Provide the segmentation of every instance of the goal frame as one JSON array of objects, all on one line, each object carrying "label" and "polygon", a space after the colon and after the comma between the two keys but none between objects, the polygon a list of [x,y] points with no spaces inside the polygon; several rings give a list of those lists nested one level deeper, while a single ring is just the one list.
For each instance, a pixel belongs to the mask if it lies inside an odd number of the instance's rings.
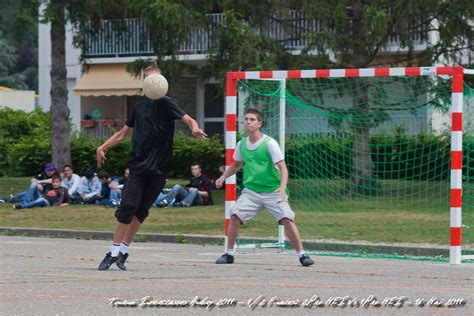
[{"label": "goal frame", "polygon": [[[412,76],[437,76],[446,75],[452,77],[451,110],[451,141],[450,174],[450,246],[449,262],[453,265],[459,265],[463,259],[470,259],[474,256],[463,256],[461,250],[462,212],[462,152],[463,130],[463,86],[465,69],[460,66],[433,66],[429,67],[368,68],[342,69],[287,70],[226,72],[225,122],[225,163],[226,169],[234,162],[233,155],[236,147],[237,129],[237,80],[258,79],[265,80],[311,78],[338,78],[361,77],[389,77]],[[224,245],[227,250],[230,212],[236,201],[236,177],[234,175],[226,179],[225,186],[225,236]],[[471,70],[466,70],[466,74],[472,74]]]}]

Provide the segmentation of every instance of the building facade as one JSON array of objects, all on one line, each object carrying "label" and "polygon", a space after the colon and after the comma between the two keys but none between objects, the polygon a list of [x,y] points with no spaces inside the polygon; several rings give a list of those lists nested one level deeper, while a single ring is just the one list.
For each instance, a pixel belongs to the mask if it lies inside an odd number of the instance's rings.
[{"label": "building facade", "polygon": [[[153,50],[146,26],[141,19],[127,19],[123,20],[102,20],[98,31],[86,37],[87,51],[83,52],[84,62],[80,60],[81,53],[73,44],[74,31],[70,25],[67,26],[66,39],[66,53],[68,104],[74,129],[83,129],[87,135],[107,137],[116,129],[122,126],[132,107],[141,97],[141,78],[133,78],[126,70],[126,66],[138,58],[153,58]],[[224,130],[224,99],[220,91],[218,82],[212,79],[203,81],[192,74],[186,74],[170,87],[170,93],[190,116],[195,118],[202,127],[210,134],[222,134]],[[51,84],[50,74],[51,66],[51,52],[50,25],[39,23],[39,104],[45,110],[49,110],[51,102],[50,94]],[[178,53],[178,59],[199,67],[205,64],[207,51],[211,43],[210,31],[196,30],[190,37],[189,41],[182,45]],[[400,49],[398,37],[390,38],[378,62],[388,62],[405,51]],[[415,52],[425,50],[428,44],[436,41],[436,33],[421,30],[414,34]],[[295,24],[292,31],[296,34],[302,29],[316,32],[320,28],[316,20],[301,20],[301,25]],[[298,54],[306,45],[305,41],[296,37],[285,44],[293,54]],[[274,25],[268,28],[269,36],[275,38],[286,36],[281,26]],[[126,35],[121,35],[115,31],[114,24],[119,23],[125,25]],[[209,18],[218,24],[223,18],[223,14],[209,14]],[[298,11],[291,11],[296,21],[302,14]],[[44,3],[40,10],[44,9]]]}]

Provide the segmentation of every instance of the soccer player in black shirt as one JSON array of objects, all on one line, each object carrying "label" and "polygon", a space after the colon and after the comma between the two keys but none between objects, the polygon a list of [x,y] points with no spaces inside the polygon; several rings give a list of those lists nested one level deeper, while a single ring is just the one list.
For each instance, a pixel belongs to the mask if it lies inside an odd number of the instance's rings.
[{"label": "soccer player in black shirt", "polygon": [[[132,152],[128,164],[130,175],[119,206],[115,212],[115,216],[117,220],[111,249],[99,265],[99,270],[107,270],[114,262],[121,270],[127,270],[124,264],[128,256],[128,247],[140,226],[148,215],[149,209],[164,186],[167,176],[172,164],[172,151],[175,123],[175,119],[181,119],[189,128],[194,137],[203,138],[207,137],[206,133],[198,126],[197,122],[188,115],[170,98],[166,96],[157,100],[147,99],[138,102],[122,129],[111,137],[96,150],[98,167],[100,167],[106,162],[105,150],[121,142],[133,129],[132,138]],[[149,67],[144,71],[145,77],[152,74],[158,74],[162,72],[157,68]]]}]

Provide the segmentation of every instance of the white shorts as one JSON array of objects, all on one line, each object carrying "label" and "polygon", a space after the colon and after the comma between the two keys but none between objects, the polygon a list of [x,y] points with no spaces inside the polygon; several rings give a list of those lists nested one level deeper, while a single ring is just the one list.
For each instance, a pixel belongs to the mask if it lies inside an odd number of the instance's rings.
[{"label": "white shorts", "polygon": [[231,216],[236,215],[243,223],[247,222],[260,212],[265,207],[273,217],[278,221],[287,218],[294,222],[295,215],[288,202],[281,199],[279,192],[272,192],[258,193],[246,188],[242,192],[236,203],[231,211]]}]

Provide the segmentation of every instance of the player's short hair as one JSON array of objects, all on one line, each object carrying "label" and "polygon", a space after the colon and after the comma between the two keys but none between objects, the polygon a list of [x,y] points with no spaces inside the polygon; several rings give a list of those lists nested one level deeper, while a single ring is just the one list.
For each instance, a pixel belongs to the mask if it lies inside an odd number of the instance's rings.
[{"label": "player's short hair", "polygon": [[200,163],[198,162],[192,162],[191,165],[191,167],[195,166],[199,166],[199,168],[202,168]]},{"label": "player's short hair", "polygon": [[61,181],[62,180],[60,175],[56,174],[51,177],[52,181],[58,180]]},{"label": "player's short hair", "polygon": [[72,171],[73,169],[72,165],[68,164],[67,164],[63,166],[63,170],[67,168],[70,168]]},{"label": "player's short hair", "polygon": [[147,67],[144,70],[143,74],[146,76],[146,74],[153,71],[157,71],[161,73],[161,69],[155,65],[151,65]]},{"label": "player's short hair", "polygon": [[245,110],[244,115],[248,114],[252,114],[256,115],[258,121],[262,123],[262,126],[260,127],[263,127],[263,116],[261,112],[255,108],[249,108]]}]

